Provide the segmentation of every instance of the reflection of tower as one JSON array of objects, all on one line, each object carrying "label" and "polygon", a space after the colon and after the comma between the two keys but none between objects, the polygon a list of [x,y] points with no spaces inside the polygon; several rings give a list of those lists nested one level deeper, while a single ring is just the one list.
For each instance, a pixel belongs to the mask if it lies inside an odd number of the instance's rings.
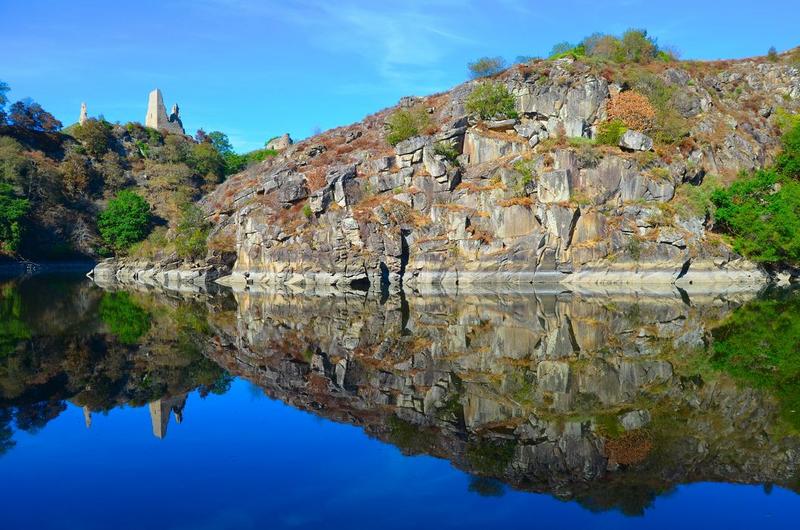
[{"label": "reflection of tower", "polygon": [[91,411],[88,406],[84,406],[83,409],[84,419],[86,428],[88,429],[91,427],[92,419],[91,415]]},{"label": "reflection of tower", "polygon": [[170,412],[174,412],[175,416],[175,420],[179,425],[182,421],[182,415],[187,396],[186,393],[175,397],[162,399],[150,403],[149,408],[151,419],[153,435],[162,440],[166,435]]}]

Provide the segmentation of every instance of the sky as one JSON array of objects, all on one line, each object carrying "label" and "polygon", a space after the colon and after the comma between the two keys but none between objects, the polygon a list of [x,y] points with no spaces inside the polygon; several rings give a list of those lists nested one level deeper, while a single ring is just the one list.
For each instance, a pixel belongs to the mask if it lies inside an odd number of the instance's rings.
[{"label": "sky", "polygon": [[259,149],[267,139],[288,131],[297,140],[326,129],[358,121],[367,115],[395,104],[402,95],[422,95],[445,90],[467,79],[466,63],[482,56],[502,56],[512,62],[517,56],[545,56],[556,42],[576,42],[593,32],[620,33],[629,27],[646,28],[660,43],[676,47],[685,59],[738,58],[765,54],[771,45],[782,51],[800,44],[800,10],[796,0],[653,1],[649,0],[566,0],[534,1],[512,0],[287,0],[283,1],[229,0],[140,0],[133,2],[82,0],[0,0],[0,79],[11,86],[10,99],[32,98],[67,125],[77,121],[82,100],[87,103],[90,116],[103,115],[108,121],[144,121],[149,90],[161,88],[167,107],[178,102],[186,132],[219,130],[227,133],[237,151]]}]

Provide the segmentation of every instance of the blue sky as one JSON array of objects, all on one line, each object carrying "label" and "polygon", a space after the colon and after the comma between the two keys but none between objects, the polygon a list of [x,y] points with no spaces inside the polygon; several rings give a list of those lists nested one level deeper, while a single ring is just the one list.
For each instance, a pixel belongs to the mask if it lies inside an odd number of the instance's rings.
[{"label": "blue sky", "polygon": [[32,97],[66,124],[76,122],[81,101],[87,101],[90,115],[103,114],[108,121],[143,121],[149,89],[161,87],[168,107],[177,100],[187,130],[221,130],[229,134],[237,150],[259,148],[266,139],[286,131],[301,139],[314,131],[351,123],[370,113],[394,104],[402,95],[419,95],[444,90],[466,79],[466,63],[482,55],[501,55],[511,60],[520,55],[545,55],[556,41],[575,41],[595,31],[618,33],[629,27],[645,27],[663,44],[675,45],[686,59],[734,58],[764,54],[772,44],[780,50],[800,45],[800,11],[795,0],[726,1],[578,0],[569,1],[475,0],[286,0],[281,2],[244,0],[140,0],[136,2],[96,1],[0,0],[0,79],[12,86],[11,98]]}]

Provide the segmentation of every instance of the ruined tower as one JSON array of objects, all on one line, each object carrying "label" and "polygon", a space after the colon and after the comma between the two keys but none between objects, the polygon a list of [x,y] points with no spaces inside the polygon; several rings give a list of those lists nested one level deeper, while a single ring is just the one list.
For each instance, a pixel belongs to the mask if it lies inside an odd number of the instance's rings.
[{"label": "ruined tower", "polygon": [[81,102],[81,107],[79,119],[79,124],[81,125],[85,124],[88,119],[87,106],[85,102]]},{"label": "ruined tower", "polygon": [[147,113],[144,126],[156,129],[162,132],[185,135],[185,133],[179,115],[179,110],[177,104],[173,106],[173,112],[168,117],[161,92],[158,88],[149,93]]}]

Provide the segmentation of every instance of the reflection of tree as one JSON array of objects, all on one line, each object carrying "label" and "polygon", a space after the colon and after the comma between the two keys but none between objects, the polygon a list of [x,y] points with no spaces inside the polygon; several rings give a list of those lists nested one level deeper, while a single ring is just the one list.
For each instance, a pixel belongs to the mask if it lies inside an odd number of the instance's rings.
[{"label": "reflection of tree", "polygon": [[150,314],[133,302],[129,293],[125,292],[106,292],[100,304],[99,315],[101,319],[123,344],[136,344],[141,337],[147,332],[150,326]]},{"label": "reflection of tree", "polygon": [[782,414],[793,426],[800,428],[800,291],[782,291],[769,298],[754,300],[739,308],[718,327],[712,331],[714,338],[714,351],[711,361],[711,365],[730,374],[736,379],[750,386],[765,389],[774,394],[780,402]]},{"label": "reflection of tree", "polygon": [[89,283],[35,277],[2,289],[3,300],[0,310],[10,311],[30,330],[22,343],[14,342],[12,350],[0,357],[0,454],[14,446],[12,438],[14,428],[35,433],[65,410],[67,400],[90,411],[107,411],[121,405],[141,406],[154,401],[183,395],[196,389],[201,396],[224,393],[230,386],[232,377],[204,355],[210,331],[207,321],[208,309],[204,304],[166,299],[144,294],[106,293]]},{"label": "reflection of tree", "polygon": [[0,357],[7,355],[15,350],[20,341],[30,338],[30,330],[21,318],[22,306],[22,300],[19,294],[9,285],[4,286],[0,286]]},{"label": "reflection of tree", "polygon": [[471,476],[468,488],[469,491],[477,494],[483,497],[502,497],[505,493],[505,485],[498,480],[486,477],[476,476]]}]

